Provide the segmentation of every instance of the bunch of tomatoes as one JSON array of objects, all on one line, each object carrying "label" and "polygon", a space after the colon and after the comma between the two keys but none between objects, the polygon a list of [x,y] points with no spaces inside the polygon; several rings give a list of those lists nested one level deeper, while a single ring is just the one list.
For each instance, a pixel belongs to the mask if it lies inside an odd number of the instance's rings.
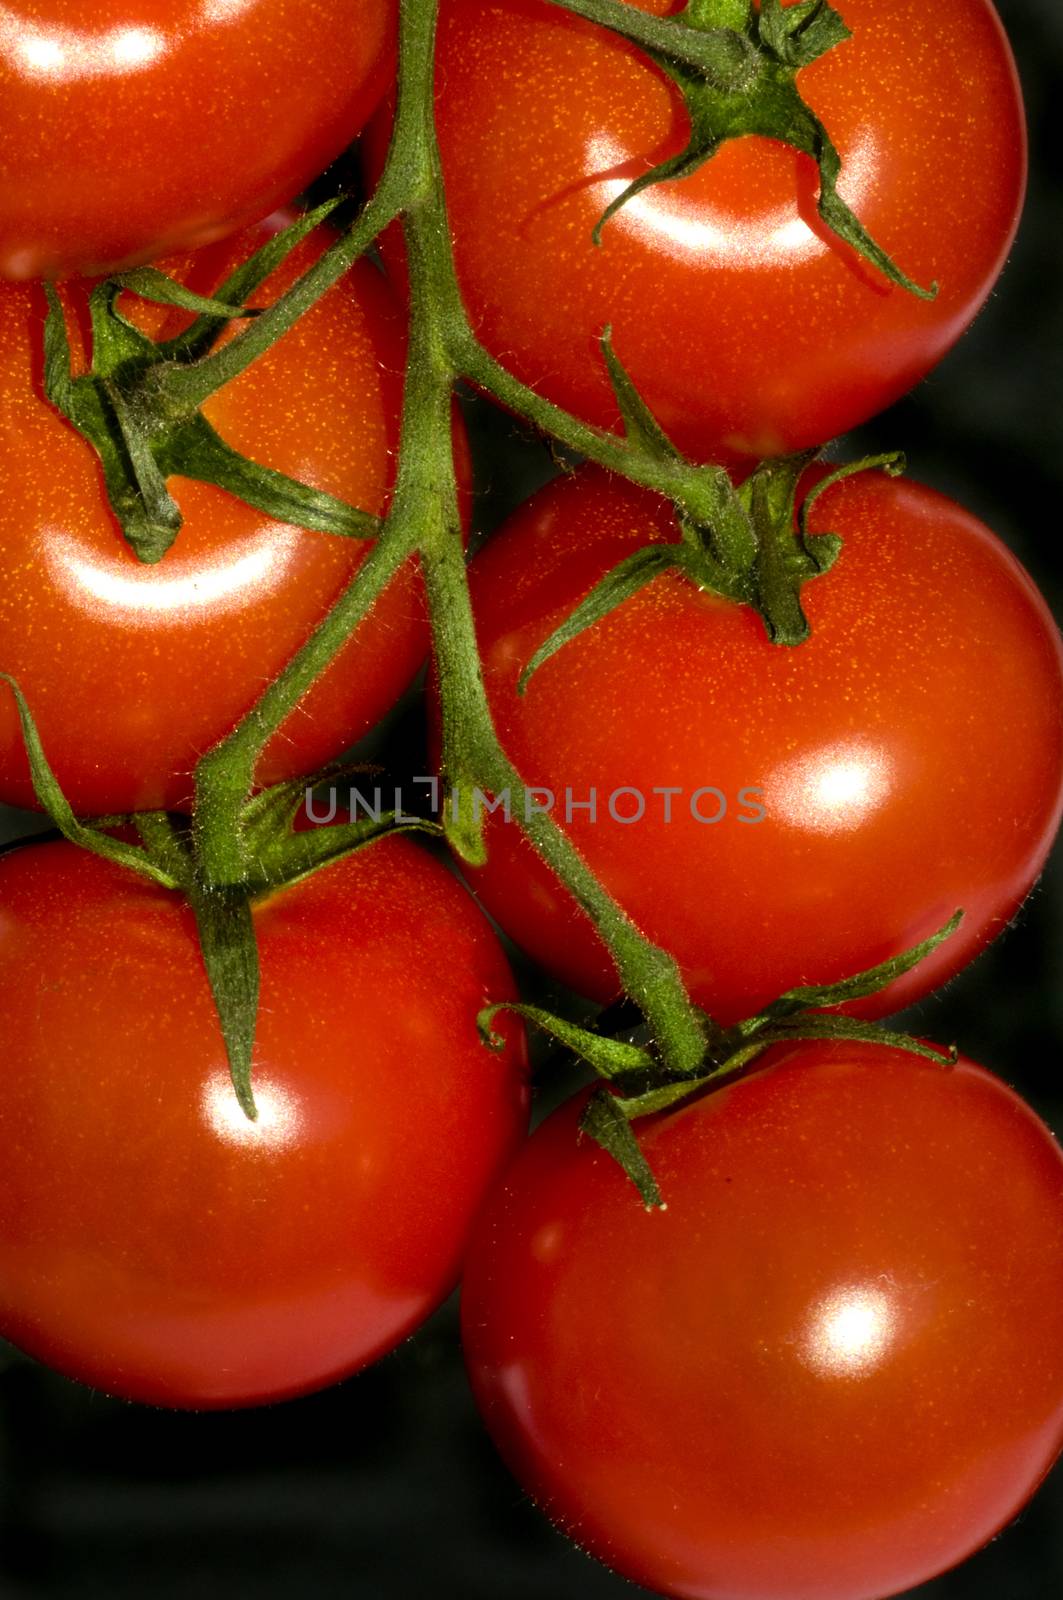
[{"label": "bunch of tomatoes", "polygon": [[[441,0],[400,0],[404,39],[437,24],[432,179],[447,203],[453,266],[471,334],[548,433],[627,438],[631,459],[727,470],[728,518],[698,526],[642,473],[571,461],[471,557],[467,593],[478,645],[467,678],[523,788],[483,795],[483,852],[453,871],[427,817],[380,818],[360,833],[316,829],[309,790],[372,788],[344,759],[416,683],[431,724],[425,763],[448,805],[447,700],[431,671],[432,623],[417,555],[404,560],[263,746],[239,823],[252,868],[239,896],[205,863],[196,765],[242,727],[364,569],[390,504],[415,389],[407,313],[419,270],[395,223],[248,367],[208,394],[194,423],[226,471],[201,475],[144,422],[148,373],[213,359],[329,259],[344,223],[300,229],[296,199],[356,138],[367,195],[388,160],[400,19],[392,0],[178,0],[76,8],[10,0],[0,23],[0,799],[57,825],[0,857],[0,1335],[64,1373],[131,1401],[190,1409],[261,1405],[335,1383],[394,1349],[462,1282],[463,1338],[474,1395],[509,1466],[550,1518],[619,1573],[682,1600],[875,1600],[957,1564],[1014,1517],[1063,1448],[1063,1153],[1031,1108],[987,1069],[871,1024],[946,983],[1010,922],[1043,868],[1063,811],[1063,643],[1041,595],[1012,553],[973,514],[882,461],[845,469],[816,455],[929,373],[978,313],[1002,269],[1023,203],[1026,135],[1014,61],[990,0],[793,0],[697,0],[668,33],[669,0]],[[614,923],[536,847],[528,806],[551,816],[655,972],[672,972],[705,1054],[680,1071],[644,1026],[655,996],[623,990]],[[527,1136],[530,1088],[523,1013],[576,1046],[603,1075]],[[499,930],[566,990],[605,1009],[589,1031],[520,1003]],[[241,1095],[223,997],[242,993],[254,1016],[251,1092]],[[733,65],[697,67],[668,53],[679,26]],[[467,444],[455,416],[458,500],[467,512]],[[346,509],[367,519],[366,537],[326,529]]]}]

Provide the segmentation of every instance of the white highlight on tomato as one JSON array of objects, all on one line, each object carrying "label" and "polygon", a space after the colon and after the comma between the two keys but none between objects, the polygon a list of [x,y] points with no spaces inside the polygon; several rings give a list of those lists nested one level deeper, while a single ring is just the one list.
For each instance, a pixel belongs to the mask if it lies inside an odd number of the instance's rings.
[{"label": "white highlight on tomato", "polygon": [[882,1287],[853,1286],[836,1290],[816,1306],[805,1342],[805,1354],[809,1364],[826,1375],[860,1375],[869,1371],[880,1362],[893,1342],[897,1331],[897,1312],[889,1293]]},{"label": "white highlight on tomato", "polygon": [[871,741],[856,739],[824,747],[781,764],[763,783],[767,818],[780,815],[793,825],[819,833],[842,833],[863,825],[890,795],[894,777],[889,757]]},{"label": "white highlight on tomato", "polygon": [[143,566],[121,547],[106,556],[82,544],[72,535],[49,531],[40,542],[39,551],[52,581],[75,608],[83,610],[103,606],[127,624],[156,622],[161,615],[185,622],[199,611],[214,618],[229,599],[235,606],[245,601],[249,589],[264,593],[281,583],[304,535],[299,530],[271,525],[232,545],[197,556],[183,555],[179,545],[160,566]]},{"label": "white highlight on tomato", "polygon": [[[705,196],[699,198],[695,215],[689,199],[683,199],[681,180],[652,185],[633,196],[610,220],[606,227],[665,241],[679,254],[695,256],[703,266],[707,260],[744,266],[752,262],[768,266],[783,259],[788,263],[819,255],[831,248],[795,210],[796,198],[771,209],[740,216],[722,208],[714,212]],[[593,136],[585,146],[584,170],[590,175],[623,169],[627,175],[602,177],[594,187],[603,211],[628,187],[634,175],[631,171],[633,158],[643,153],[627,149],[615,136],[606,131]],[[873,128],[866,127],[846,154],[839,192],[857,214],[878,165],[878,150]]]},{"label": "white highlight on tomato", "polygon": [[225,1142],[242,1146],[253,1146],[268,1150],[278,1149],[294,1143],[301,1131],[301,1118],[298,1100],[290,1091],[279,1085],[256,1081],[253,1087],[258,1116],[254,1121],[248,1118],[238,1101],[229,1074],[222,1072],[207,1082],[203,1094],[203,1110],[212,1129]]},{"label": "white highlight on tomato", "polygon": [[0,55],[17,71],[57,79],[77,77],[120,75],[133,66],[149,64],[165,55],[168,42],[163,34],[151,28],[113,28],[102,32],[68,27],[43,27],[31,24],[0,3]]}]

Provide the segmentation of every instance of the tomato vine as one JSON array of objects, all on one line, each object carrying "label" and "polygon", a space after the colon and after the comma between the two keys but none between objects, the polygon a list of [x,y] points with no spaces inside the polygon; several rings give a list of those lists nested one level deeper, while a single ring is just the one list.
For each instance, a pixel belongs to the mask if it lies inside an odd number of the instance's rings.
[{"label": "tomato vine", "polygon": [[[257,960],[248,905],[263,883],[261,844],[252,825],[256,765],[265,747],[402,566],[419,561],[426,587],[442,711],[443,830],[458,856],[474,866],[485,858],[477,795],[506,791],[534,848],[586,912],[611,953],[627,994],[640,1006],[664,1080],[701,1083],[719,1031],[687,993],[674,957],[641,934],[551,817],[526,804],[527,789],[496,733],[481,674],[459,517],[450,415],[455,384],[468,380],[572,451],[672,501],[685,543],[662,556],[660,546],[590,599],[528,669],[655,575],[664,559],[698,583],[759,608],[772,638],[791,645],[805,636],[800,587],[826,569],[837,550],[829,535],[791,539],[795,485],[810,455],[767,464],[738,490],[723,466],[692,464],[674,448],[641,400],[603,332],[602,351],[625,427],[619,435],[588,424],[549,401],[508,372],[479,342],[463,303],[454,262],[433,109],[434,47],[438,0],[406,0],[400,9],[398,92],[392,140],[379,182],[348,231],[271,307],[248,318],[246,296],[319,216],[300,221],[204,301],[148,270],[106,284],[94,297],[95,367],[87,377],[72,378],[60,309],[53,296],[47,351],[49,393],[101,454],[113,506],[142,559],[160,559],[180,522],[165,479],[177,471],[218,483],[264,509],[325,533],[372,537],[371,549],[345,593],[243,721],[197,765],[191,836],[156,819],[139,823],[139,849],[92,829],[91,847],[161,881],[181,882],[194,905],[241,1102],[253,1116],[250,1070],[257,998]],[[198,408],[280,338],[395,222],[401,222],[408,266],[409,340],[397,480],[387,517],[377,520],[236,457],[208,429]],[[752,105],[750,84],[769,82],[782,109],[757,111],[754,131],[775,133],[818,160],[823,219],[893,282],[921,294],[836,199],[837,157],[825,132],[797,96],[796,68],[847,36],[836,15],[819,0],[785,10],[713,3],[673,18],[654,18],[610,0],[555,0],[558,4],[637,43],[696,89],[704,138],[688,160],[704,161],[721,140],[753,129],[732,115],[735,95]],[[193,327],[172,344],[150,347],[116,312],[117,290],[121,287],[195,312]],[[32,764],[39,797],[63,832],[85,844],[87,831],[68,814],[38,743]],[[269,882],[283,882],[307,870],[305,845],[289,837],[270,857]],[[237,336],[213,350],[212,337],[232,318],[247,318]],[[362,842],[356,827],[329,845],[328,858]]]}]

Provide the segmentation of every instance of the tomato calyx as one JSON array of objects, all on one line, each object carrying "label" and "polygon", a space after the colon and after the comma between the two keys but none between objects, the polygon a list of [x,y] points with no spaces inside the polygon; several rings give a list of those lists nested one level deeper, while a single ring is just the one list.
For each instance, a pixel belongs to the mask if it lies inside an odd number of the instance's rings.
[{"label": "tomato calyx", "polygon": [[[524,695],[534,674],[555,654],[663,574],[674,571],[699,588],[758,612],[771,643],[791,647],[804,643],[811,631],[801,600],[803,585],[829,572],[841,552],[842,539],[834,533],[809,531],[808,511],[822,492],[844,478],[875,469],[896,477],[905,471],[905,458],[900,451],[865,457],[834,469],[808,491],[798,513],[797,502],[802,477],[820,454],[818,450],[761,462],[737,488],[722,468],[689,467],[689,477],[672,492],[680,538],[676,543],[643,545],[606,574],[533,654],[518,679],[517,693]],[[682,460],[647,411],[637,425],[644,430],[649,422],[663,443],[652,444],[644,431],[644,448],[670,449],[675,462]],[[619,399],[622,393],[615,355],[605,346]],[[626,416],[631,409],[633,390],[620,401]]]},{"label": "tomato calyx", "polygon": [[[392,833],[415,831],[436,834],[441,830],[433,822],[381,813],[350,822],[297,833],[294,826],[312,784],[299,777],[255,793],[244,806],[242,824],[248,866],[245,876],[235,882],[217,882],[208,875],[197,852],[195,829],[187,818],[159,812],[140,814],[128,819],[136,828],[147,860],[172,875],[193,910],[202,954],[226,1048],[234,1091],[241,1109],[251,1121],[257,1118],[252,1078],[253,1053],[259,1005],[259,958],[251,910],[256,901],[304,880]],[[358,769],[336,767],[324,776],[336,781]]]},{"label": "tomato calyx", "polygon": [[[281,522],[344,537],[371,538],[379,532],[379,520],[333,496],[240,455],[226,444],[200,411],[201,402],[229,379],[223,368],[212,377],[212,346],[227,323],[269,317],[265,310],[245,305],[245,300],[340,202],[332,199],[273,238],[224,282],[213,297],[201,297],[154,268],[142,268],[97,284],[88,295],[93,359],[90,371],[74,375],[66,316],[55,288],[46,283],[49,310],[45,328],[45,395],[95,450],[100,460],[107,497],[129,545],[140,561],[151,565],[163,559],[181,528],[182,514],[167,485],[175,475],[216,485]],[[177,338],[156,344],[122,315],[117,302],[123,292],[193,313],[196,321]],[[175,390],[170,376],[177,370],[186,381],[192,366],[207,377],[191,400]],[[281,322],[272,339],[288,331]]]},{"label": "tomato calyx", "polygon": [[200,946],[222,1032],[236,1099],[250,1121],[258,1118],[252,1083],[252,1061],[259,1002],[259,958],[251,910],[256,901],[298,883],[393,832],[442,833],[439,825],[429,820],[385,813],[369,815],[348,823],[296,832],[295,823],[315,782],[338,781],[361,769],[339,765],[314,778],[295,778],[254,793],[242,805],[239,822],[244,864],[239,877],[219,878],[211,872],[200,849],[194,820],[160,810],[81,821],[69,804],[48,761],[31,710],[18,683],[1,671],[0,680],[15,697],[36,798],[58,833],[72,843],[185,898],[193,910]]},{"label": "tomato calyx", "polygon": [[802,986],[787,992],[753,1016],[723,1030],[704,1014],[706,1048],[699,1066],[683,1074],[663,1062],[652,1045],[583,1028],[540,1007],[510,1002],[486,1007],[477,1020],[486,1046],[498,1050],[505,1042],[493,1029],[494,1020],[502,1011],[515,1011],[584,1062],[603,1082],[588,1098],[579,1130],[600,1145],[630,1177],[647,1209],[662,1208],[665,1202],[655,1176],[639,1144],[632,1124],[645,1117],[665,1113],[711,1091],[741,1072],[773,1045],[812,1040],[842,1040],[877,1043],[951,1066],[959,1058],[955,1045],[943,1049],[901,1032],[830,1010],[880,992],[925,959],[958,929],[964,914],[958,910],[944,927],[906,952],[833,984]]},{"label": "tomato calyx", "polygon": [[837,191],[843,164],[826,128],[801,96],[796,80],[801,69],[852,37],[843,19],[825,0],[801,0],[787,7],[777,0],[689,0],[684,10],[660,22],[679,38],[684,32],[733,37],[736,67],[730,77],[691,63],[677,47],[646,43],[645,29],[628,27],[611,6],[603,17],[596,5],[569,6],[639,45],[680,90],[690,121],[690,134],[684,150],[662,161],[630,183],[606,208],[593,231],[594,242],[600,246],[606,223],[637,194],[658,182],[684,179],[713,157],[726,141],[751,135],[774,139],[811,158],[817,165],[820,183],[817,210],[827,228],[893,284],[920,299],[933,300],[939,290],[936,283],[924,288],[912,280],[865,228]]}]

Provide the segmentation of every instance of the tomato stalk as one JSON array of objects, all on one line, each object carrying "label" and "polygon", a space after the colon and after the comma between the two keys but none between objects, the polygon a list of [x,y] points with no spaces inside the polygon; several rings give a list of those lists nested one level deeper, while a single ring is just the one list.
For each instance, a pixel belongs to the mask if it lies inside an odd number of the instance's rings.
[{"label": "tomato stalk", "polygon": [[714,25],[702,31],[678,27],[672,17],[659,17],[636,10],[621,0],[549,0],[552,4],[616,33],[651,53],[655,52],[698,73],[705,82],[722,91],[739,92],[747,86],[755,70],[755,49],[741,29],[746,19],[746,6],[739,0],[725,0],[718,6]]},{"label": "tomato stalk", "polygon": [[625,991],[637,1003],[646,1018],[656,1050],[671,1071],[681,1076],[697,1073],[705,1055],[708,1023],[686,994],[676,961],[641,934],[604,888],[569,839],[547,814],[531,805],[529,790],[503,750],[495,731],[478,666],[473,671],[475,634],[463,556],[459,542],[449,539],[424,549],[423,562],[431,607],[443,725],[443,765],[447,786],[445,826],[454,849],[472,863],[485,859],[476,808],[478,796],[506,794],[513,813],[532,845],[590,918],[611,953]]},{"label": "tomato stalk", "polygon": [[951,1067],[958,1059],[957,1047],[940,1048],[906,1033],[827,1010],[877,994],[920,963],[958,930],[964,914],[959,911],[928,939],[893,958],[828,986],[805,986],[787,992],[758,1013],[726,1029],[711,1028],[701,1068],[694,1076],[676,1077],[649,1049],[585,1029],[534,1006],[509,1002],[484,1008],[478,1020],[483,1038],[492,1049],[503,1049],[506,1041],[494,1032],[494,1021],[501,1012],[513,1011],[551,1036],[591,1068],[603,1084],[588,1098],[580,1123],[580,1130],[600,1144],[628,1175],[649,1210],[664,1205],[657,1179],[637,1140],[632,1123],[678,1107],[734,1078],[773,1046],[800,1041],[822,1041],[876,1043]]},{"label": "tomato stalk", "polygon": [[[718,1029],[690,1002],[674,960],[640,934],[555,823],[540,810],[500,744],[484,694],[458,518],[450,417],[455,384],[468,379],[573,451],[671,500],[684,536],[675,553],[692,580],[758,606],[773,636],[791,644],[803,637],[799,584],[826,566],[803,540],[805,562],[775,564],[767,584],[761,568],[780,538],[791,539],[793,464],[766,469],[788,492],[737,491],[722,466],[691,464],[675,449],[645,406],[603,333],[602,350],[625,426],[619,435],[583,423],[515,379],[481,346],[466,315],[454,265],[435,127],[434,48],[438,0],[403,0],[400,10],[399,79],[394,133],[379,184],[352,227],[272,306],[250,316],[246,299],[321,216],[307,218],[244,264],[207,302],[150,270],[102,286],[94,298],[95,370],[73,377],[61,309],[53,300],[46,355],[51,398],[99,450],[112,502],[140,556],[159,560],[177,531],[180,516],[165,483],[176,472],[220,485],[281,519],[325,532],[373,537],[372,547],[345,594],[237,728],[198,763],[192,837],[164,838],[162,825],[141,826],[142,849],[121,844],[130,864],[171,885],[181,877],[195,905],[240,1099],[248,1110],[256,986],[248,896],[333,858],[335,850],[296,850],[283,806],[280,843],[270,849],[254,816],[255,768],[266,744],[343,647],[393,577],[410,560],[420,561],[427,588],[443,715],[444,827],[457,852],[470,863],[483,859],[481,801],[505,792],[529,841],[590,917],[609,948],[628,994],[641,1006],[663,1068],[671,1077],[696,1078]],[[410,332],[397,481],[389,513],[383,522],[236,456],[210,429],[198,408],[287,333],[384,230],[401,218],[410,266]],[[827,49],[842,36],[819,1],[787,12],[786,27],[769,4],[756,16],[738,0],[713,0],[697,13],[659,20],[609,0],[555,1],[638,42],[696,77],[700,93],[742,98],[755,75],[786,85],[813,47]],[[194,311],[197,320],[180,338],[153,347],[117,313],[121,287]],[[236,338],[214,349],[217,332],[236,316],[247,322]],[[109,853],[120,844],[96,830],[89,847]],[[43,799],[54,815],[62,797]]]},{"label": "tomato stalk", "polygon": [[[416,555],[425,574],[443,712],[444,826],[458,853],[470,861],[484,858],[476,798],[487,793],[508,793],[530,841],[586,910],[612,952],[625,987],[642,1008],[661,1058],[679,1075],[697,1073],[705,1054],[705,1023],[686,993],[674,959],[642,937],[552,820],[528,805],[528,790],[500,746],[484,693],[465,569],[451,437],[451,400],[470,335],[454,273],[432,116],[433,49],[436,0],[410,0],[401,13],[399,103],[387,171],[402,171],[405,191],[402,212],[410,269],[410,332],[398,475],[391,509],[373,549],[338,605],[242,724],[198,765],[196,784],[196,823],[199,870],[209,884],[238,884],[247,872],[247,849],[241,822],[258,757],[270,737],[340,648],[399,566]],[[247,332],[252,338],[267,319],[263,316]]]}]

